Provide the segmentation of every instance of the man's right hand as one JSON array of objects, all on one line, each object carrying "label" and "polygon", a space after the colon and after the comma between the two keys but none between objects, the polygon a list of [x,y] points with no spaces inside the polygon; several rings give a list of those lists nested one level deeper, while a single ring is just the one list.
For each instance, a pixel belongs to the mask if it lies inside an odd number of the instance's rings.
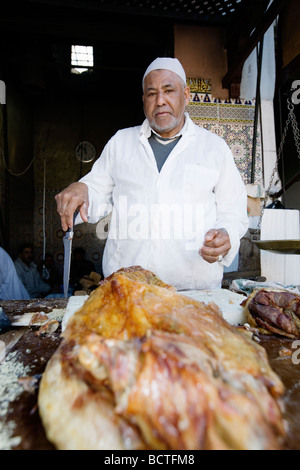
[{"label": "man's right hand", "polygon": [[75,211],[79,209],[81,217],[84,222],[88,222],[87,215],[88,217],[88,207],[89,203],[88,196],[88,187],[83,183],[77,182],[73,183],[61,192],[55,196],[55,198],[57,205],[57,211],[60,216],[62,229],[65,231],[67,231],[69,227],[73,227],[73,216]]}]

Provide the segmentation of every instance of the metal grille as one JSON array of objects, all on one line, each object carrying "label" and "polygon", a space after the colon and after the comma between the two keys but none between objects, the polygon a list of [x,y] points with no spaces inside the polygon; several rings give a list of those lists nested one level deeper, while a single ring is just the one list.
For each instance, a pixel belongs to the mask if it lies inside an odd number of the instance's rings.
[{"label": "metal grille", "polygon": [[223,22],[231,20],[233,15],[237,13],[239,9],[247,3],[247,0],[64,0],[64,3],[60,0],[28,0],[32,3],[38,3],[51,5],[58,5],[66,7],[77,7],[87,10],[94,10],[121,13],[148,15],[173,18],[200,21]]},{"label": "metal grille", "polygon": [[198,18],[221,18],[235,13],[239,8],[243,2],[242,0],[162,0],[94,0],[94,3],[97,3],[101,5],[120,7],[131,9],[140,10],[141,12],[164,13],[171,16],[185,16]]}]

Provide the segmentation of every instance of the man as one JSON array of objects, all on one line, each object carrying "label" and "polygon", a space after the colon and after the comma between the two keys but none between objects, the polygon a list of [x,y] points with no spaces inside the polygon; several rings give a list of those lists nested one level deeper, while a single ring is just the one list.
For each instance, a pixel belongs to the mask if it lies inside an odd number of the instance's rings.
[{"label": "man", "polygon": [[4,249],[0,247],[0,300],[26,300],[31,298],[20,280],[18,276],[13,262],[11,258],[8,254]]},{"label": "man", "polygon": [[165,281],[180,289],[209,289],[221,287],[224,266],[229,266],[237,254],[241,238],[249,227],[246,209],[246,190],[236,167],[230,150],[223,139],[195,125],[184,110],[189,101],[190,91],[186,84],[185,72],[178,60],[170,58],[157,58],[147,69],[143,79],[143,102],[146,119],[142,125],[119,131],[109,141],[89,174],[67,188],[56,196],[57,208],[64,231],[71,225],[74,211],[78,208],[81,216],[75,223],[82,221],[94,223],[111,211],[111,223],[103,258],[103,273],[107,276],[121,267],[139,265],[154,272]]},{"label": "man", "polygon": [[18,253],[18,257],[14,263],[17,273],[21,281],[25,287],[29,294],[31,299],[38,298],[42,298],[46,296],[51,290],[49,284],[43,282],[37,269],[37,265],[33,261],[33,248],[31,244],[27,244],[25,243],[19,247]]}]

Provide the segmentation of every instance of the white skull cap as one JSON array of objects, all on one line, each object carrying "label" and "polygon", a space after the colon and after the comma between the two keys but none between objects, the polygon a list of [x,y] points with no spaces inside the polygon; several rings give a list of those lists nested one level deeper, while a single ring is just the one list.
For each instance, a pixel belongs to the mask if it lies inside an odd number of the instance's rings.
[{"label": "white skull cap", "polygon": [[144,81],[147,75],[151,72],[155,70],[168,70],[173,72],[177,74],[183,81],[186,85],[186,75],[184,70],[181,64],[178,59],[174,58],[164,57],[162,58],[158,58],[153,61],[148,67],[144,75],[143,80],[143,87],[144,85]]}]

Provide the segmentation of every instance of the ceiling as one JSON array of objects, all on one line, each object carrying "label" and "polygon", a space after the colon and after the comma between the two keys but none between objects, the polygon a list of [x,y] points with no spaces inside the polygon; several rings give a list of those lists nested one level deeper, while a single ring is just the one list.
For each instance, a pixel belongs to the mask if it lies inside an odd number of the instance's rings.
[{"label": "ceiling", "polygon": [[[82,80],[88,80],[92,89],[108,81],[122,72],[125,81],[140,76],[151,60],[158,56],[174,56],[174,24],[188,24],[222,28],[226,39],[225,47],[228,54],[228,72],[223,81],[223,87],[230,88],[231,84],[239,81],[243,63],[274,19],[284,4],[284,0],[273,0],[273,4],[268,8],[270,0],[73,0],[11,0],[5,7],[1,9],[0,22],[0,71],[4,64],[14,80],[29,72],[38,76],[37,65],[52,84],[62,84],[78,86]],[[75,43],[94,46],[95,64],[93,73],[83,78],[70,77],[70,46]]]},{"label": "ceiling", "polygon": [[191,21],[202,21],[217,24],[223,24],[229,21],[240,12],[249,1],[247,0],[63,0],[29,0],[18,3],[28,8],[41,8],[44,6],[49,12],[51,7],[56,7],[70,11],[75,9],[80,10],[98,12],[107,12],[115,14],[125,14],[142,16],[163,17],[171,19]]}]

